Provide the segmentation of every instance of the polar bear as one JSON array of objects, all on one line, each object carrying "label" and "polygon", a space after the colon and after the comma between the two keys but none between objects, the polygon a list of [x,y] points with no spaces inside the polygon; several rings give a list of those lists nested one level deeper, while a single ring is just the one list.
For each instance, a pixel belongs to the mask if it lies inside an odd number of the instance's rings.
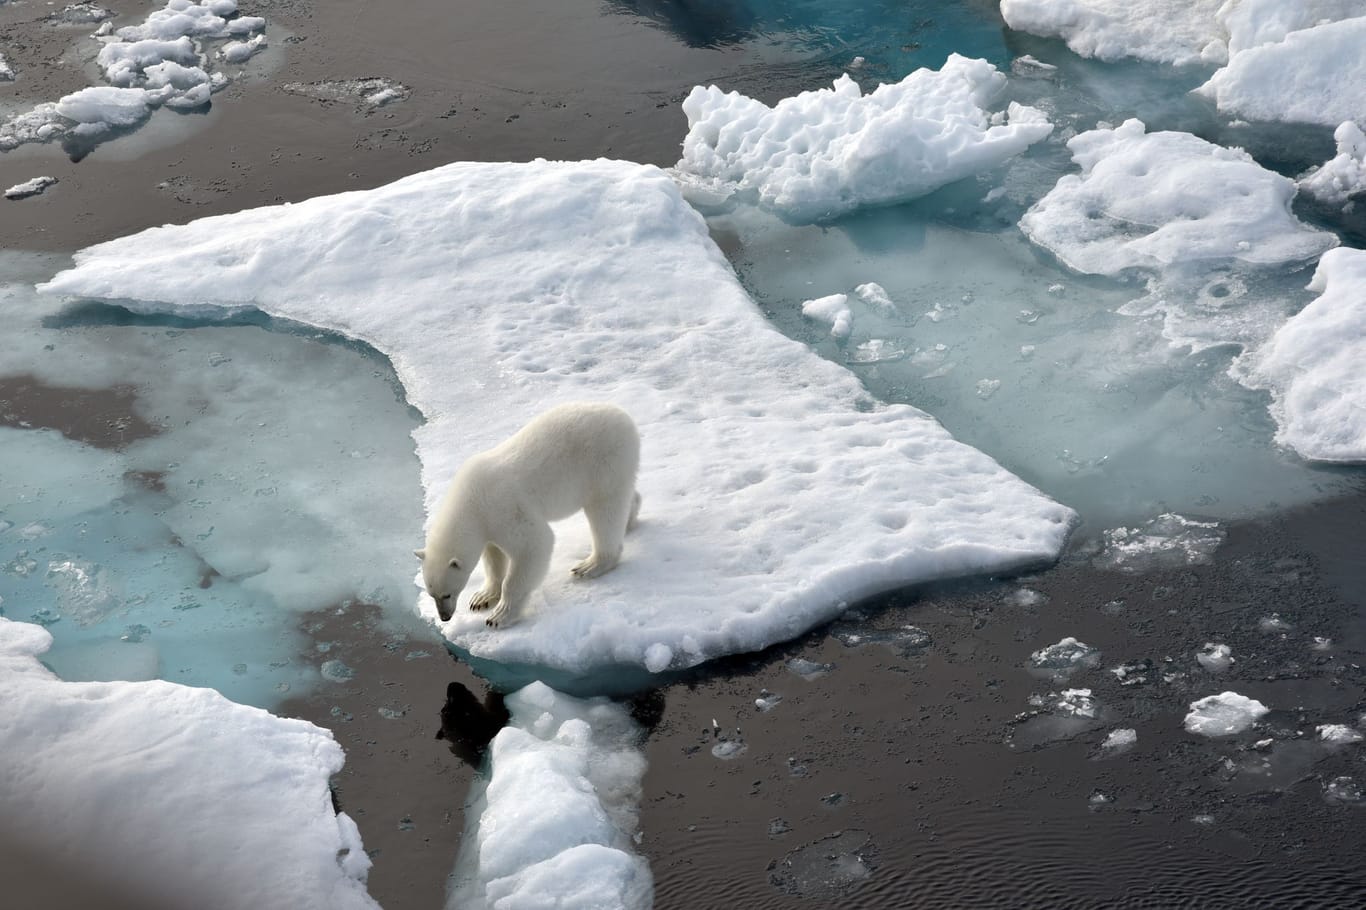
[{"label": "polar bear", "polygon": [[414,551],[422,563],[423,581],[443,621],[448,620],[481,555],[486,577],[484,587],[470,598],[470,610],[493,608],[485,623],[494,628],[515,618],[547,573],[555,539],[549,523],[585,511],[592,537],[592,553],[570,570],[575,577],[590,578],[610,571],[620,561],[625,533],[635,525],[641,500],[635,488],[640,445],[637,428],[627,412],[611,404],[580,402],[559,405],[543,412],[502,444],[469,458],[457,472],[432,521],[424,548]]}]

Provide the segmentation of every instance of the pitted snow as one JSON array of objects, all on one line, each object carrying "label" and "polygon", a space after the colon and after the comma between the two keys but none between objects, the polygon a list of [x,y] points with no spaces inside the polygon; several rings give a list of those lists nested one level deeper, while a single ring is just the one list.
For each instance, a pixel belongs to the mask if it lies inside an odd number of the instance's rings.
[{"label": "pitted snow", "polygon": [[866,95],[846,73],[830,88],[782,99],[772,108],[755,99],[714,87],[695,87],[682,104],[690,126],[676,170],[685,183],[714,199],[741,193],[793,219],[811,221],[834,217],[864,205],[888,204],[921,196],[949,183],[996,166],[1048,135],[1053,129],[1043,112],[1011,102],[1006,113],[990,114],[985,108],[1004,86],[1007,78],[986,61],[951,55],[940,70],[918,69],[897,84],[882,84]]},{"label": "pitted snow", "polygon": [[590,583],[570,580],[568,568],[591,548],[582,517],[561,524],[550,574],[523,621],[495,631],[462,607],[444,630],[452,642],[480,657],[581,671],[612,664],[687,667],[721,654],[763,648],[833,618],[849,600],[891,587],[933,578],[993,571],[1056,557],[1075,515],[1043,496],[914,408],[871,403],[854,376],[780,335],[761,316],[668,176],[653,167],[600,161],[579,163],[454,164],[383,187],[145,231],[77,253],[77,265],[42,287],[49,292],[141,301],[135,308],[205,314],[247,306],[363,339],[388,355],[427,424],[415,432],[429,514],[462,460],[501,441],[550,404],[573,399],[612,400],[633,414],[643,434],[641,526],[628,538],[623,565]]},{"label": "pitted snow", "polygon": [[32,847],[62,864],[92,869],[98,876],[122,882],[157,906],[377,908],[363,884],[370,864],[353,821],[332,809],[327,783],[343,764],[342,751],[330,733],[302,720],[279,717],[229,701],[214,690],[161,682],[63,683],[38,661],[51,644],[51,636],[38,626],[0,619],[0,803],[0,817]]}]

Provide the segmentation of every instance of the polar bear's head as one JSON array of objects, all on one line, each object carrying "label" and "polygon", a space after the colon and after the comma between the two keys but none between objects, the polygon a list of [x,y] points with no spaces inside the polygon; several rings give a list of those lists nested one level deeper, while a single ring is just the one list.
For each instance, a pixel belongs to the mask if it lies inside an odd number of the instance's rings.
[{"label": "polar bear's head", "polygon": [[427,592],[434,601],[442,621],[449,621],[453,615],[457,598],[465,587],[477,561],[478,555],[450,556],[430,555],[425,548],[414,551],[422,564],[422,575]]}]

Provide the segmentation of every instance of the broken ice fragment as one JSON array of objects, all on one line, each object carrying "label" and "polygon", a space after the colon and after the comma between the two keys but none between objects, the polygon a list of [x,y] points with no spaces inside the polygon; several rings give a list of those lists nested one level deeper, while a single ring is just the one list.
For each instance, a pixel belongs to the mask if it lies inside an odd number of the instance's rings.
[{"label": "broken ice fragment", "polygon": [[1250,729],[1259,719],[1269,712],[1268,708],[1258,701],[1228,690],[1221,694],[1209,696],[1191,703],[1190,710],[1184,721],[1184,727],[1189,732],[1209,737],[1228,736]]}]

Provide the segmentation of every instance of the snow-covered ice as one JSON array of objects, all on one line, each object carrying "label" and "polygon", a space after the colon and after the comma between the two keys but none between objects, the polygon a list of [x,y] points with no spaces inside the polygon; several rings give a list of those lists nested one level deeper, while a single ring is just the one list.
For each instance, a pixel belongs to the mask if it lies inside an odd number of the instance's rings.
[{"label": "snow-covered ice", "polygon": [[1279,427],[1275,439],[1307,459],[1328,462],[1357,462],[1366,460],[1366,375],[1362,369],[1366,351],[1366,250],[1343,248],[1328,251],[1321,259],[1308,288],[1321,295],[1279,328],[1263,347],[1242,356],[1230,371],[1241,383],[1271,390],[1271,411]]},{"label": "snow-covered ice", "polygon": [[1258,701],[1231,691],[1227,691],[1220,694],[1208,696],[1191,703],[1189,712],[1184,719],[1184,727],[1188,732],[1205,736],[1216,737],[1236,734],[1251,728],[1260,718],[1269,712],[1268,708]]},{"label": "snow-covered ice", "polygon": [[847,338],[852,330],[853,317],[848,302],[848,294],[838,293],[802,302],[803,315],[826,324],[830,326],[831,335],[837,339]]},{"label": "snow-covered ice", "polygon": [[1062,674],[1069,674],[1077,669],[1095,666],[1100,660],[1100,651],[1072,637],[1068,636],[1053,644],[1032,653],[1028,662],[1032,668]]},{"label": "snow-covered ice", "polygon": [[1336,155],[1323,164],[1299,178],[1297,184],[1302,191],[1324,203],[1341,206],[1347,206],[1352,198],[1366,193],[1366,134],[1356,122],[1349,120],[1340,124],[1335,131]]},{"label": "snow-covered ice", "polygon": [[1226,0],[1147,0],[1143,2],[1128,0],[1000,0],[1000,10],[1011,29],[1062,39],[1077,55],[1110,61],[1130,57],[1179,65],[1222,61],[1227,51],[1219,36],[1218,12]]},{"label": "snow-covered ice", "polygon": [[41,194],[49,187],[57,183],[58,179],[50,176],[39,176],[13,186],[4,191],[4,195],[6,199],[17,200],[27,198]]},{"label": "snow-covered ice", "polygon": [[1363,734],[1350,726],[1343,724],[1321,724],[1316,729],[1319,739],[1325,742],[1338,745],[1355,743],[1363,740]]},{"label": "snow-covered ice", "polygon": [[62,864],[80,867],[154,906],[349,908],[376,908],[364,885],[370,864],[355,823],[333,810],[327,782],[343,765],[343,753],[330,733],[304,721],[273,716],[262,710],[233,703],[213,690],[162,682],[75,683],[61,681],[39,662],[52,637],[40,626],[0,619],[0,805],[0,816],[11,833],[22,833],[27,845]]},{"label": "snow-covered ice", "polygon": [[1228,63],[1196,91],[1214,101],[1220,111],[1247,119],[1318,124],[1333,127],[1348,119],[1366,120],[1366,55],[1361,52],[1366,43],[1366,7],[1357,0],[1355,17],[1332,21],[1287,33],[1280,41],[1256,45],[1233,54]]},{"label": "snow-covered ice", "polygon": [[583,700],[563,695],[537,682],[507,697],[511,721],[491,742],[489,778],[471,801],[473,822],[463,840],[447,905],[452,910],[559,908],[563,910],[646,910],[652,903],[653,883],[646,861],[632,851],[645,761],[638,747],[642,734],[625,709],[603,698]]},{"label": "snow-covered ice", "polygon": [[991,113],[986,108],[1006,85],[1006,77],[988,62],[953,54],[938,71],[920,68],[896,84],[882,84],[866,95],[848,74],[837,79],[833,87],[785,98],[772,107],[734,91],[724,92],[715,86],[694,88],[683,104],[689,128],[676,169],[685,187],[712,201],[738,194],[802,222],[829,219],[861,206],[889,204],[921,196],[954,181],[991,169],[1050,134],[1053,126],[1039,110],[1011,102],[1005,112]]},{"label": "snow-covered ice", "polygon": [[1338,243],[1334,235],[1305,226],[1289,210],[1297,189],[1293,181],[1260,166],[1245,151],[1218,146],[1188,133],[1168,131],[1148,133],[1143,122],[1132,118],[1117,128],[1092,130],[1073,137],[1067,144],[1082,173],[1065,176],[1021,218],[1020,226],[1027,236],[1075,271],[1114,276],[1127,269],[1165,270],[1168,266],[1231,260],[1252,265],[1278,265],[1309,260]]},{"label": "snow-covered ice", "polygon": [[1112,753],[1116,753],[1128,750],[1137,743],[1138,737],[1136,730],[1132,728],[1117,728],[1109,732],[1101,745],[1102,749]]},{"label": "snow-covered ice", "polygon": [[522,623],[492,631],[464,609],[444,628],[453,643],[477,657],[578,671],[615,664],[642,666],[690,666],[724,653],[763,648],[832,618],[857,597],[924,579],[998,570],[1055,558],[1071,527],[1073,512],[1038,493],[913,408],[872,403],[852,375],[780,335],[762,318],[668,176],[653,167],[600,161],[584,163],[454,164],[385,187],[159,228],[82,251],[75,267],[42,286],[47,292],[119,299],[136,308],[204,315],[251,307],[365,340],[390,356],[410,398],[429,421],[415,432],[429,511],[464,457],[498,443],[545,406],[567,399],[609,398],[633,413],[645,440],[640,485],[645,505],[621,567],[590,583],[571,582],[567,567],[590,548],[585,524],[575,519],[560,525],[552,572]]}]

